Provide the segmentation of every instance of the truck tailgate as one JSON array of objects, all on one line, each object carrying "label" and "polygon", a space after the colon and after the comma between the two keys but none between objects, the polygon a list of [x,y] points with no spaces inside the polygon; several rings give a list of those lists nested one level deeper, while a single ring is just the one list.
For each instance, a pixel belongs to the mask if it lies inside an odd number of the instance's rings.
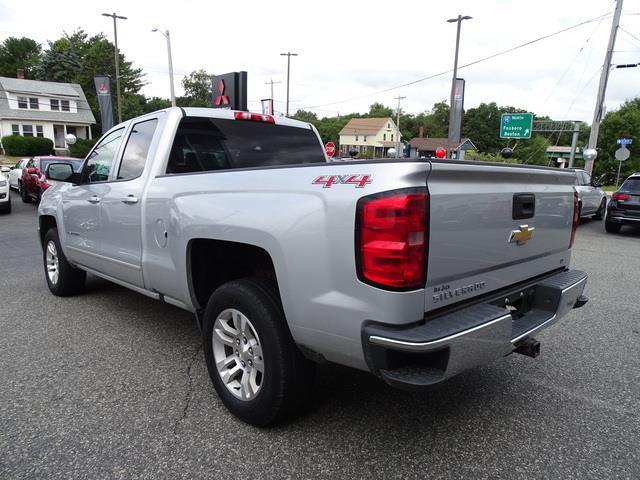
[{"label": "truck tailgate", "polygon": [[462,301],[512,285],[554,270],[568,267],[570,252],[569,248],[573,213],[573,172],[547,168],[486,164],[479,162],[444,162],[433,161],[427,184],[429,192],[429,239],[425,312]]}]

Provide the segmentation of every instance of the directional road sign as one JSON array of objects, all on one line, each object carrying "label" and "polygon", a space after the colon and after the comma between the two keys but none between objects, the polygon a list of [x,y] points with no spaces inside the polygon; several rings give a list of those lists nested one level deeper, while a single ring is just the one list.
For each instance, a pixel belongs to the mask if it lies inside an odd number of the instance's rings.
[{"label": "directional road sign", "polygon": [[510,113],[501,115],[500,130],[500,138],[517,139],[530,139],[532,134],[533,114],[531,113]]}]

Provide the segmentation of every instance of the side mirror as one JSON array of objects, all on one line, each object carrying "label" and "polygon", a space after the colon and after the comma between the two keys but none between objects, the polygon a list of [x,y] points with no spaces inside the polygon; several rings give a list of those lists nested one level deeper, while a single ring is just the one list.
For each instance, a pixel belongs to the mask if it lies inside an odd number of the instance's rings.
[{"label": "side mirror", "polygon": [[30,167],[26,169],[26,173],[32,175],[30,174],[35,174],[37,173],[37,169],[34,167]]},{"label": "side mirror", "polygon": [[0,172],[3,173],[9,173],[11,170],[11,168],[4,166],[2,168],[1,166]]},{"label": "side mirror", "polygon": [[72,165],[65,163],[50,163],[47,168],[45,175],[47,179],[59,181],[69,181],[73,177],[74,173]]}]

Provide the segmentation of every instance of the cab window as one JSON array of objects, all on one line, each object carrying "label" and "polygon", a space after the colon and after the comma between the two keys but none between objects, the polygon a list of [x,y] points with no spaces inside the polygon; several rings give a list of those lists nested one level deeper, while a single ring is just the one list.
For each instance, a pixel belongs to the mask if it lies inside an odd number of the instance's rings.
[{"label": "cab window", "polygon": [[90,183],[102,182],[107,181],[114,164],[115,156],[118,151],[122,141],[122,137],[124,132],[124,127],[110,133],[100,141],[94,149],[89,155],[86,161],[82,176],[83,182]]},{"label": "cab window", "polygon": [[157,119],[152,119],[134,125],[128,138],[124,151],[118,174],[116,179],[123,180],[130,180],[139,177],[142,173],[146,163],[149,150],[156,128],[158,121]]}]

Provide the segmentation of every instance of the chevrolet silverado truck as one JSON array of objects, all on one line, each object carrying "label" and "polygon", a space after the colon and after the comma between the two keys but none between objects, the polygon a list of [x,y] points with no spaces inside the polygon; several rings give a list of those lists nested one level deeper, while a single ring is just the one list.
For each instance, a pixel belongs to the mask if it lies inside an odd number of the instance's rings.
[{"label": "chevrolet silverado truck", "polygon": [[104,134],[76,173],[69,164],[49,164],[45,175],[59,183],[45,192],[39,207],[39,230],[46,282],[53,295],[64,296],[81,293],[87,272],[193,313],[203,337],[204,356],[214,388],[229,410],[248,423],[261,426],[277,423],[301,410],[313,386],[316,363],[331,362],[371,372],[392,386],[410,389],[429,388],[461,372],[515,352],[537,357],[540,347],[533,335],[583,304],[587,274],[568,268],[580,212],[573,186],[575,173],[551,168],[445,160],[394,159],[329,163],[314,126],[294,120],[239,111],[172,107],[121,123]]}]

